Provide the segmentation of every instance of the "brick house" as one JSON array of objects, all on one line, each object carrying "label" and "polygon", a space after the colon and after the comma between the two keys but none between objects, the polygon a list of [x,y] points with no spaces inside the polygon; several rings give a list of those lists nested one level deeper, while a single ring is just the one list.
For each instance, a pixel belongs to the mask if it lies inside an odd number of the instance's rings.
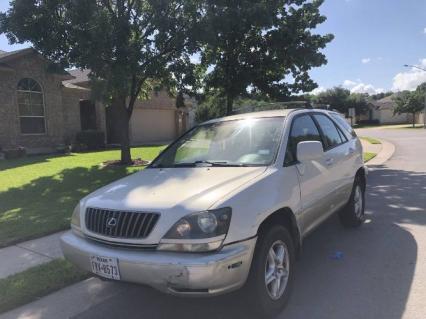
[{"label": "brick house", "polygon": [[[19,146],[25,147],[28,153],[38,153],[54,151],[57,146],[72,142],[77,132],[84,130],[98,130],[106,133],[107,141],[112,143],[117,142],[108,137],[108,126],[111,122],[108,118],[107,109],[100,103],[91,100],[91,91],[87,71],[74,70],[68,71],[60,70],[33,49],[29,48],[11,52],[0,51],[0,146],[4,149]],[[138,101],[135,106],[131,121],[130,132],[132,144],[146,144],[168,142],[175,138],[191,126],[191,106],[184,110],[176,110],[174,99],[164,92],[160,92],[147,101]]]}]

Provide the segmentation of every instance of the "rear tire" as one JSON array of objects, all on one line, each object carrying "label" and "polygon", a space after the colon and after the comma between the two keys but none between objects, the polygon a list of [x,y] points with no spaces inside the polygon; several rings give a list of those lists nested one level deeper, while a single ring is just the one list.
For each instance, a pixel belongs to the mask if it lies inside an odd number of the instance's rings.
[{"label": "rear tire", "polygon": [[246,287],[250,308],[261,317],[271,317],[280,313],[287,303],[289,298],[292,287],[295,264],[295,253],[293,241],[289,231],[283,226],[279,225],[275,225],[259,235]]},{"label": "rear tire", "polygon": [[358,227],[361,226],[365,218],[365,188],[360,177],[356,176],[350,198],[348,202],[344,208],[339,212],[339,217],[341,222],[343,226],[350,228]]}]

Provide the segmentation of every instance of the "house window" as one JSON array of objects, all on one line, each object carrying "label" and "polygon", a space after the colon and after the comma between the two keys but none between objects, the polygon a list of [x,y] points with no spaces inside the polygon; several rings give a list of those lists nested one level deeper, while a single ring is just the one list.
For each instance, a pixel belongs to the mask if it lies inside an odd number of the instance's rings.
[{"label": "house window", "polygon": [[29,78],[25,78],[19,81],[17,89],[18,106],[21,134],[45,134],[46,130],[44,108],[43,93],[40,85],[34,80]]}]

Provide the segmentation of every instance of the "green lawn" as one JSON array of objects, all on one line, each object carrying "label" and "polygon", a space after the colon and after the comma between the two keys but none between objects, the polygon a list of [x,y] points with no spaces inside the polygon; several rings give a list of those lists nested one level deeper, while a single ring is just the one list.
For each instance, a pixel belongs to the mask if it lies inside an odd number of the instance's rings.
[{"label": "green lawn", "polygon": [[412,125],[402,126],[398,127],[398,129],[424,129],[424,125],[422,124],[417,124],[413,127]]},{"label": "green lawn", "polygon": [[81,271],[76,268],[71,264],[63,259],[58,259],[48,263],[37,266],[20,273],[8,277],[4,279],[0,279],[0,313],[10,310],[19,306],[33,301],[41,297],[89,277],[89,274]]},{"label": "green lawn", "polygon": [[[102,186],[140,169],[136,168],[116,167],[100,168],[99,164],[107,160],[119,159],[120,154],[119,150],[104,151],[56,156],[31,156],[17,160],[10,160],[0,161],[0,247],[9,245],[13,243],[37,237],[68,228],[71,213],[74,207],[82,197]],[[151,147],[141,147],[132,149],[132,157],[151,160],[165,147],[153,146]]]},{"label": "green lawn", "polygon": [[368,137],[362,137],[364,136],[360,137],[360,139],[362,139],[370,143],[371,144],[381,144],[380,140],[374,139],[376,138]]},{"label": "green lawn", "polygon": [[364,152],[364,162],[367,162],[374,158],[377,154],[375,153],[368,152]]}]

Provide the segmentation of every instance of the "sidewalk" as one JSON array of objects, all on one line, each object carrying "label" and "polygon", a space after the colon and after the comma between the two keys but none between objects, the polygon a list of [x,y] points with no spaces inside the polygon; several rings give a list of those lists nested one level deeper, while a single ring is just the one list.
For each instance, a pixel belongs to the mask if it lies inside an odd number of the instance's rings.
[{"label": "sidewalk", "polygon": [[375,157],[366,163],[369,166],[374,166],[381,165],[388,161],[395,151],[395,146],[391,143],[382,139],[380,139],[381,144],[372,144],[368,142],[365,140],[361,139],[362,146],[364,152],[369,152],[378,154]]},{"label": "sidewalk", "polygon": [[361,138],[360,140],[363,148],[363,151],[366,152],[378,154],[382,149],[382,144],[372,144],[365,140]]},{"label": "sidewalk", "polygon": [[60,248],[59,237],[65,232],[59,232],[54,234],[36,239],[20,243],[15,245],[0,249],[0,280],[14,274],[24,271],[32,267],[45,263],[63,256]]}]

